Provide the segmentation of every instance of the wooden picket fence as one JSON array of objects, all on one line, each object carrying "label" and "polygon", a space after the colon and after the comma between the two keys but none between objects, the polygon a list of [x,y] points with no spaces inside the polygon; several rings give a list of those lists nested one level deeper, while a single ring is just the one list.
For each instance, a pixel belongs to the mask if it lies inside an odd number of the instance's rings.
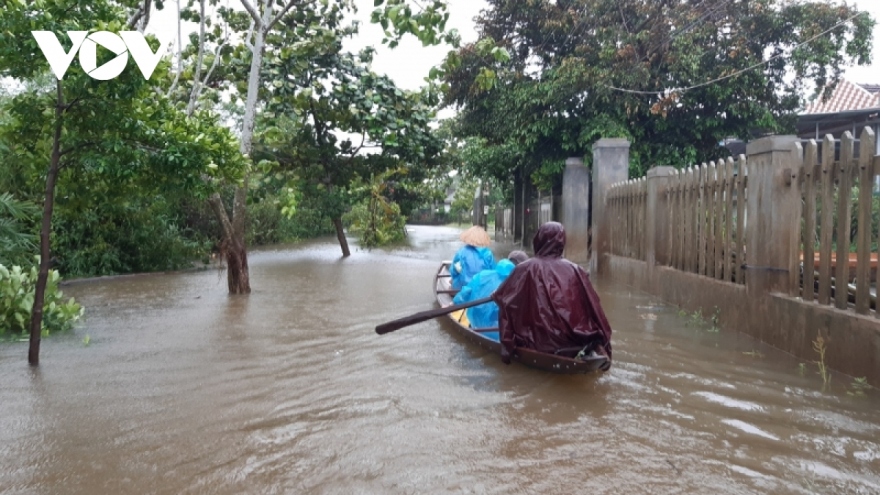
[{"label": "wooden picket fence", "polygon": [[[664,263],[677,269],[740,284],[744,284],[744,273],[741,267],[745,256],[745,198],[747,193],[746,158],[742,155],[736,160],[712,162],[677,171],[673,174],[665,191],[664,203],[668,209],[669,229],[667,252],[671,258]],[[646,244],[645,219],[648,206],[647,199],[647,180],[643,177],[613,185],[606,196],[613,227],[611,233],[611,252],[616,255],[642,260],[646,259]]]},{"label": "wooden picket fence", "polygon": [[739,284],[745,284],[745,274],[742,267],[745,262],[745,213],[747,188],[747,158],[741,154],[736,160],[732,158],[677,170],[673,175],[666,193],[666,202],[670,209],[670,220],[669,251],[671,255],[670,266],[682,270],[716,279]]},{"label": "wooden picket fence", "polygon": [[[849,131],[837,142],[829,135],[821,142],[796,143],[791,153],[791,168],[781,174],[788,187],[798,188],[799,193],[786,198],[799,198],[801,213],[796,242],[792,242],[790,270],[790,296],[800,296],[806,301],[863,314],[872,314],[878,318],[876,285],[880,252],[880,196],[877,192],[880,174],[880,155],[876,155],[876,135],[866,126],[857,142]],[[749,164],[746,155],[674,171],[654,205],[648,203],[648,185],[645,177],[614,184],[607,194],[607,210],[612,227],[610,231],[610,252],[618,256],[647,261],[646,222],[648,208],[664,208],[667,229],[665,259],[656,259],[656,263],[729,283],[742,284],[746,283],[748,217],[768,212],[748,212]],[[791,200],[771,198],[775,201]]]},{"label": "wooden picket fence", "polygon": [[801,190],[803,210],[800,244],[801,273],[792,276],[800,276],[802,283],[793,285],[793,295],[801,295],[804,300],[845,310],[852,309],[859,314],[873,314],[880,319],[880,312],[876,311],[876,292],[875,287],[877,268],[879,209],[875,193],[880,167],[880,156],[875,156],[876,137],[870,127],[865,127],[859,139],[858,158],[855,158],[855,139],[851,133],[845,132],[839,143],[839,152],[833,137],[827,136],[820,144],[812,139],[794,152],[794,175]]},{"label": "wooden picket fence", "polygon": [[641,178],[615,184],[610,188],[606,197],[606,211],[612,223],[610,242],[610,253],[617,255],[646,261],[646,233],[647,183],[646,177]]}]

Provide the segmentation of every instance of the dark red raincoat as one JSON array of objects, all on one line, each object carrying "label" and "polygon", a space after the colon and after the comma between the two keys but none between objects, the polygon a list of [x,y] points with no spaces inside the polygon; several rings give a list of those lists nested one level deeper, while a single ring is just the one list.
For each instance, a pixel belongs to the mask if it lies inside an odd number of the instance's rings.
[{"label": "dark red raincoat", "polygon": [[[585,270],[562,257],[565,244],[565,234],[562,224],[555,222],[548,222],[541,226],[533,241],[535,256],[517,266],[509,277],[492,295],[499,308],[499,326],[503,362],[508,363],[516,347],[523,347],[554,354],[561,349],[586,348],[608,356],[611,361],[611,328],[601,307],[598,296],[593,287]],[[578,350],[563,355],[573,356]]]}]

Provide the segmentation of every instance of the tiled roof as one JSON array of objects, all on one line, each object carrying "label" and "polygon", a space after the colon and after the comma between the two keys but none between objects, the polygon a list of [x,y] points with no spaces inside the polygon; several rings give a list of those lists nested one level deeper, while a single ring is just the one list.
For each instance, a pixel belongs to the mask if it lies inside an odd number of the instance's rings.
[{"label": "tiled roof", "polygon": [[858,110],[874,108],[880,108],[880,85],[860,85],[854,84],[842,78],[827,101],[821,102],[821,96],[809,104],[803,114],[822,114],[833,113],[852,110]]}]

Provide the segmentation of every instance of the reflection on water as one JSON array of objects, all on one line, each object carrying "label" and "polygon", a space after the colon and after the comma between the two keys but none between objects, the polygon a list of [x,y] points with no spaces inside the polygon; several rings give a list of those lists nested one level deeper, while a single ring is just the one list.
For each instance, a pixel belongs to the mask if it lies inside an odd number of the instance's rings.
[{"label": "reflection on water", "polygon": [[[68,286],[66,291],[87,305],[87,320],[72,334],[44,340],[40,370],[27,368],[25,345],[0,345],[0,494],[132,493],[574,493],[578,492],[751,494],[756,493],[880,493],[880,401],[872,390],[866,396],[848,395],[849,378],[837,375],[825,392],[812,364],[799,373],[799,362],[741,335],[705,332],[653,298],[604,281],[597,285],[614,330],[615,366],[604,376],[555,376],[503,363],[452,334],[440,322],[430,321],[379,337],[372,332],[376,324],[432,307],[431,281],[439,260],[450,258],[458,246],[456,229],[412,227],[408,247],[357,252],[343,261],[333,240],[259,251],[250,256],[254,294],[228,297],[224,278],[216,271],[125,278]],[[496,246],[502,256],[513,247]]]}]

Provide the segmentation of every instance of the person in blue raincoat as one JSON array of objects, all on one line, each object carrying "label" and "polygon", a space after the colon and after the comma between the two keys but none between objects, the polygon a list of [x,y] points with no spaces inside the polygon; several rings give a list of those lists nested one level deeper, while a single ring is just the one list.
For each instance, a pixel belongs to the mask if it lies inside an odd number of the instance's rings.
[{"label": "person in blue raincoat", "polygon": [[491,244],[490,236],[479,226],[474,226],[462,232],[460,239],[466,244],[455,255],[449,268],[453,289],[460,289],[468,284],[475,275],[483,270],[495,268],[494,256],[487,246]]},{"label": "person in blue raincoat", "polygon": [[[453,300],[453,304],[459,304],[487,297],[491,295],[497,288],[510,274],[518,263],[527,260],[528,256],[522,251],[514,251],[505,259],[499,261],[493,270],[483,270],[473,277],[469,284],[460,290]],[[466,314],[472,328],[494,328],[498,326],[498,306],[493,302],[468,308]]]}]

